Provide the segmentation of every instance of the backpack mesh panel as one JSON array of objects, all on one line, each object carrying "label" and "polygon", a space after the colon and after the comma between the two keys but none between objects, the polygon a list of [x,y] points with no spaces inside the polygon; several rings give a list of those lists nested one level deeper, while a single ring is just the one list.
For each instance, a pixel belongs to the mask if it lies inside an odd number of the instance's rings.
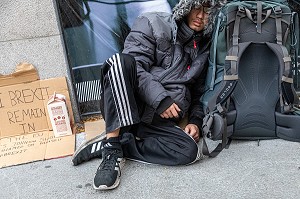
[{"label": "backpack mesh panel", "polygon": [[275,132],[276,125],[275,122],[275,114],[274,114],[279,97],[279,92],[273,92],[279,90],[278,75],[280,66],[276,54],[264,44],[250,44],[248,48],[244,52],[240,59],[239,70],[239,79],[236,87],[233,93],[233,98],[237,114],[233,137],[237,138],[242,137],[248,139],[254,139],[263,135],[267,138],[276,137]]}]

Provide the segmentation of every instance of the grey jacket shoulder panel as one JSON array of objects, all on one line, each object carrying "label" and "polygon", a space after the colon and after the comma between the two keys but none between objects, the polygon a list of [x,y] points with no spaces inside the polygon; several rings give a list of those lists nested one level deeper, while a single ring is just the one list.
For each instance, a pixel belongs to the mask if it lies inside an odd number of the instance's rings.
[{"label": "grey jacket shoulder panel", "polygon": [[173,34],[176,30],[176,28],[174,27],[176,24],[175,20],[173,19],[171,14],[170,13],[160,12],[148,12],[150,13],[145,13],[143,14],[139,17],[137,18],[147,18],[149,22],[150,23],[145,25],[150,25],[151,28],[152,26],[153,36],[156,38],[160,38],[160,37],[169,39],[173,39]]},{"label": "grey jacket shoulder panel", "polygon": [[146,70],[150,70],[151,66],[156,65],[160,67],[167,68],[169,67],[171,60],[172,44],[175,44],[176,36],[177,26],[175,21],[170,13],[160,12],[151,12],[142,14],[138,17],[132,27],[131,31],[127,37],[125,41],[123,53],[131,53],[135,57],[139,64],[145,68]]}]

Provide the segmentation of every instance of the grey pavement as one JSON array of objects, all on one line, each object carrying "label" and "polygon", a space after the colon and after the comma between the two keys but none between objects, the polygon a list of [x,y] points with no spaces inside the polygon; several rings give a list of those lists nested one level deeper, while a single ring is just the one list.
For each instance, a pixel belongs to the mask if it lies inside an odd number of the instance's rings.
[{"label": "grey pavement", "polygon": [[[224,150],[215,158],[205,158],[189,166],[179,166],[173,167],[157,165],[144,164],[127,160],[126,164],[122,172],[121,184],[117,189],[110,191],[97,191],[92,188],[92,182],[94,174],[100,163],[101,159],[96,159],[75,167],[71,163],[71,157],[62,158],[36,162],[15,166],[0,169],[0,199],[9,199],[13,198],[28,199],[91,199],[108,198],[113,199],[142,198],[175,199],[180,198],[187,199],[192,198],[218,199],[237,198],[255,199],[259,198],[268,199],[296,199],[300,198],[300,143],[291,142],[278,139],[274,140],[266,140],[260,141],[259,146],[257,141],[233,141],[228,149]],[[81,142],[79,133],[77,143]]]}]

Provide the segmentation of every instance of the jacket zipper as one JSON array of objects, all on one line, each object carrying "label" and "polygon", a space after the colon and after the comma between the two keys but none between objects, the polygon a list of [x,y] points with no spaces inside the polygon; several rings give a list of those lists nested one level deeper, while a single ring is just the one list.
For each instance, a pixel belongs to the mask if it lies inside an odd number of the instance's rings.
[{"label": "jacket zipper", "polygon": [[[195,39],[196,35],[193,35],[193,37],[185,43],[185,45],[191,42],[192,41],[193,41],[193,45],[194,49],[193,52],[195,54],[197,54],[197,43]],[[169,70],[164,73],[158,81],[160,82],[168,75],[176,69],[176,67],[172,67],[172,65],[169,69],[173,68],[172,69],[174,70]],[[189,70],[191,66],[191,62],[187,67],[187,70]],[[180,54],[180,60],[182,60],[183,54]],[[208,44],[204,47],[203,51],[204,50],[207,48]],[[181,48],[183,48],[183,46],[179,44],[177,45],[180,45]]]}]

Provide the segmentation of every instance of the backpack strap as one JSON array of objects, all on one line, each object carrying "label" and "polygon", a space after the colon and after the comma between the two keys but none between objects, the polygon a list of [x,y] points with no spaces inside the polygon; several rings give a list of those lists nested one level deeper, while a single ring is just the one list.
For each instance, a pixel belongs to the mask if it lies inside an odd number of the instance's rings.
[{"label": "backpack strap", "polygon": [[[264,18],[263,20],[261,16],[261,24],[265,22],[271,15],[272,11],[271,9],[268,9],[266,13],[267,14],[262,13],[262,15],[267,15],[264,17]],[[249,9],[245,9],[247,17],[254,23],[256,23],[258,22],[253,19],[251,11]]]},{"label": "backpack strap", "polygon": [[[236,15],[234,24],[234,28],[232,38],[232,47],[229,53],[225,59],[224,74],[223,78],[224,82],[221,87],[217,95],[218,95],[215,107],[213,111],[207,114],[203,120],[203,124],[202,128],[203,134],[203,154],[208,156],[213,157],[217,156],[226,146],[228,141],[227,134],[227,128],[226,109],[221,105],[227,101],[234,89],[238,79],[238,73],[237,68],[238,56],[239,46],[238,48],[239,40],[239,36],[240,22],[241,18],[246,17],[245,8],[239,5]],[[210,153],[206,142],[206,138],[215,139],[220,138],[220,135],[222,135],[222,142],[213,150]],[[214,51],[214,64],[216,64],[216,60],[215,58],[216,54]],[[214,70],[212,79],[213,81],[215,78],[215,72]],[[214,65],[214,69],[217,67]],[[212,87],[215,84],[211,84]],[[214,48],[216,51],[216,46]],[[213,89],[213,87],[210,88]]]},{"label": "backpack strap", "polygon": [[230,61],[231,68],[229,74],[226,73],[224,76],[224,80],[236,80],[238,79],[237,68],[238,53],[239,49],[238,48],[239,40],[239,36],[240,22],[241,18],[246,17],[245,8],[241,6],[239,6],[236,15],[232,37],[232,50],[230,55],[226,56],[225,61]]},{"label": "backpack strap", "polygon": [[299,74],[298,64],[299,48],[299,35],[300,37],[299,30],[299,22],[298,13],[294,12],[293,11],[291,18],[291,46],[293,50],[292,51],[294,52],[292,52],[294,60],[294,66],[295,74],[296,86],[299,87],[298,72]]},{"label": "backpack strap", "polygon": [[[227,147],[227,144],[229,144],[227,136],[227,123],[226,114],[225,116],[226,111],[219,103],[217,106],[217,110],[213,112],[208,114],[205,116],[202,128],[203,136],[202,143],[203,141],[202,149],[202,153],[210,157],[216,157],[223,149]],[[222,142],[217,145],[217,147],[210,152],[208,148],[206,140],[207,140],[207,138],[211,139],[215,141],[219,139],[220,137],[222,138]]]},{"label": "backpack strap", "polygon": [[263,2],[259,1],[257,3],[257,31],[258,33],[262,33],[262,3]]},{"label": "backpack strap", "polygon": [[282,10],[280,6],[275,6],[273,9],[273,10],[275,14],[276,31],[276,38],[277,44],[283,45],[282,44],[282,24],[281,26],[282,18]]},{"label": "backpack strap", "polygon": [[[297,69],[298,63],[297,64],[298,51],[299,47],[296,45],[298,44],[297,31],[299,31],[299,21],[296,13],[296,19],[294,13],[291,14],[291,20],[288,22],[282,20],[282,10],[280,6],[274,6],[273,10],[275,14],[276,30],[276,38],[278,46],[280,46],[281,50],[277,48],[277,52],[281,52],[283,60],[282,71],[281,83],[280,88],[280,104],[282,113],[288,113],[292,111],[292,108],[295,103],[298,103],[298,97],[293,87],[293,82],[292,67],[291,69],[292,64],[292,60],[290,54],[285,46],[287,39],[287,32],[289,31],[287,28],[284,38],[282,36],[282,22],[286,23],[291,29],[291,47],[295,51],[291,54],[294,54],[295,74],[297,79],[298,67]],[[298,84],[298,79],[297,82]]]},{"label": "backpack strap", "polygon": [[[293,80],[292,67],[291,69],[292,64],[292,60],[287,50],[287,48],[281,45],[281,47],[280,45],[283,55],[283,63],[284,61],[283,70],[283,74],[281,79],[282,83],[281,82],[282,97],[283,97],[286,104],[282,104],[282,113],[288,113],[292,111],[292,106],[293,108],[294,104],[298,104],[298,97],[294,89],[293,84]],[[288,106],[286,105],[287,103],[288,105]]]},{"label": "backpack strap", "polygon": [[212,90],[213,90],[215,83],[216,70],[217,66],[216,67],[217,62],[216,57],[217,52],[215,51],[217,51],[217,47],[218,39],[217,39],[219,34],[219,30],[222,17],[223,16],[221,12],[220,12],[217,18],[217,22],[216,29],[213,41],[213,70],[211,80],[211,84],[209,89]]},{"label": "backpack strap", "polygon": [[280,71],[279,76],[281,80],[279,83],[279,87],[280,89],[279,90],[281,113],[288,113],[292,111],[293,104],[297,103],[298,102],[298,98],[296,93],[294,89],[293,88],[293,82],[291,64],[292,66],[291,59],[287,50],[284,46],[273,43],[266,42],[267,46],[275,53],[278,58],[280,62]]}]

